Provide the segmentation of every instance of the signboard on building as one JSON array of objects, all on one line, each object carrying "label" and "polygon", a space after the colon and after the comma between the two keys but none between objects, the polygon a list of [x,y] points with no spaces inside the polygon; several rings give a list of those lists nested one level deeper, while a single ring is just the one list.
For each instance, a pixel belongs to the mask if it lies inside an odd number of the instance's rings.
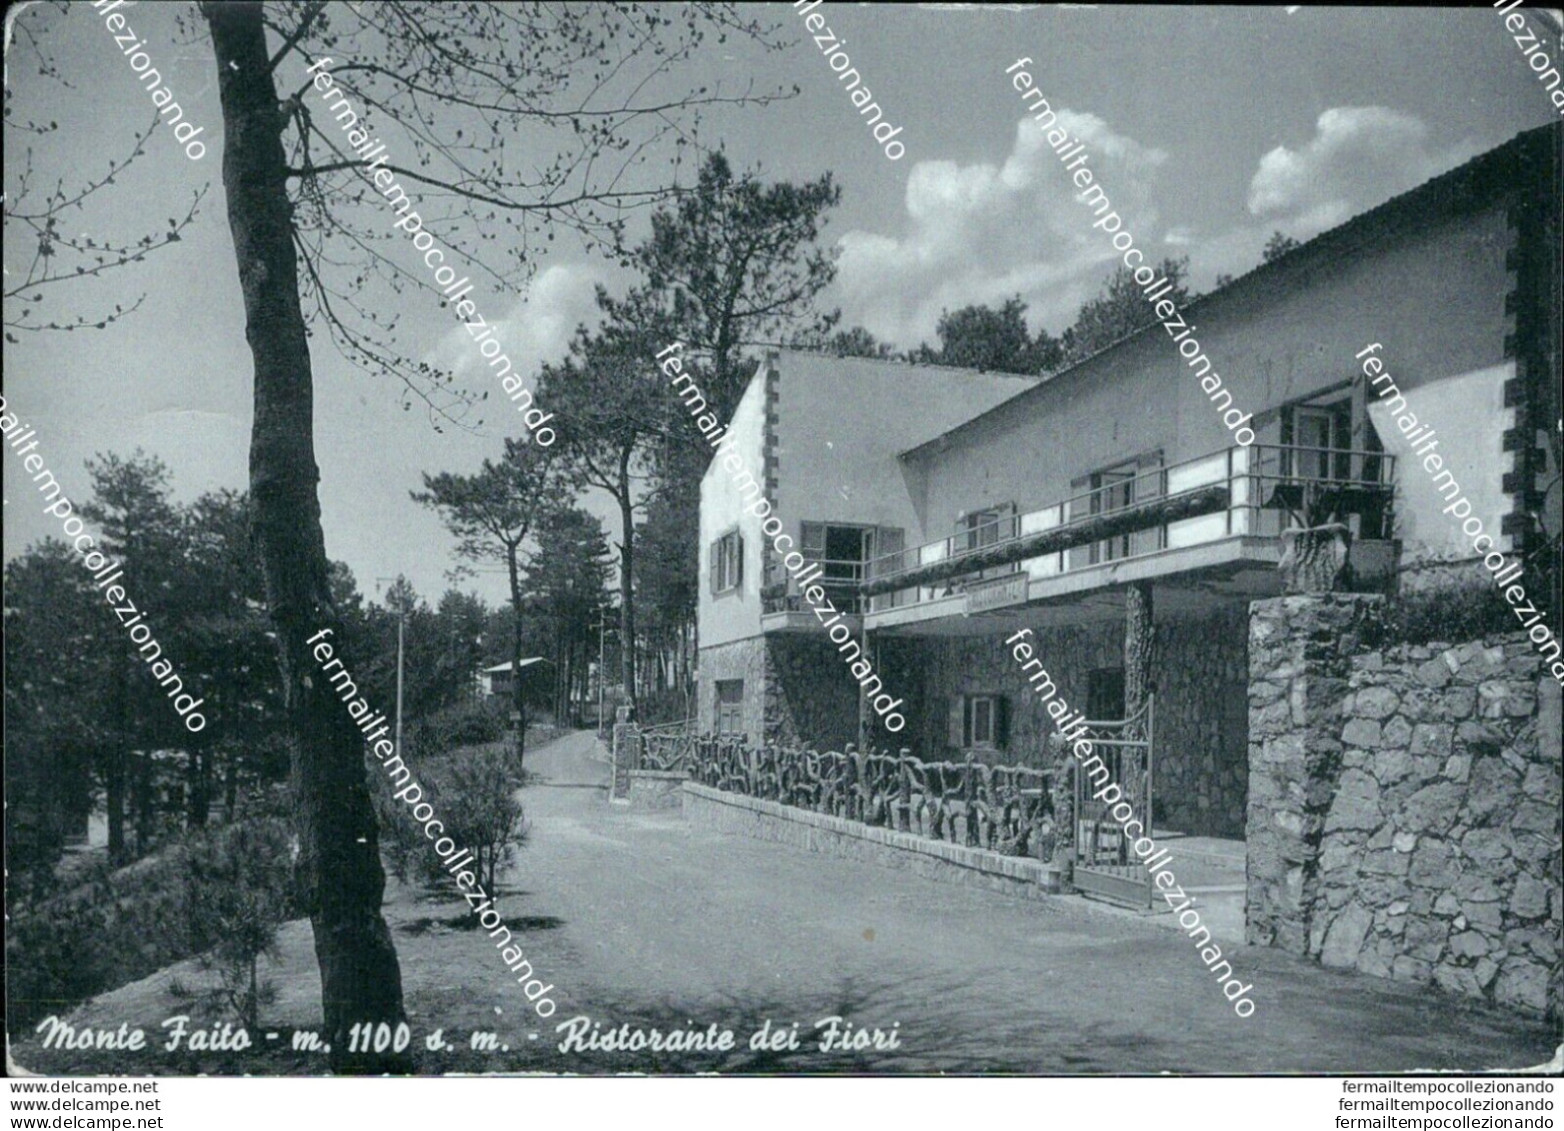
[{"label": "signboard on building", "polygon": [[1028,600],[1028,575],[1024,572],[1017,572],[1003,578],[966,589],[968,615],[1024,603]]}]

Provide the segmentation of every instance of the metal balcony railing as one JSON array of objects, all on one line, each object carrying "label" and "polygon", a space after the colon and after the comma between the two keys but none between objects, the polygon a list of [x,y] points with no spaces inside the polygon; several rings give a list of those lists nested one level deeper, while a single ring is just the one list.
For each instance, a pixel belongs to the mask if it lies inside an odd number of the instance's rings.
[{"label": "metal balcony railing", "polygon": [[[862,601],[859,595],[859,586],[865,578],[868,562],[862,560],[820,559],[819,563],[824,573],[807,584],[821,586],[836,609],[846,615],[862,612]],[[781,561],[774,558],[767,563],[764,586],[761,591],[763,613],[808,612],[811,607]]]},{"label": "metal balcony railing", "polygon": [[933,584],[917,584],[878,594],[867,601],[869,613],[956,595],[975,582],[1022,570],[1034,577],[1056,576],[1106,562],[1222,540],[1234,536],[1277,537],[1300,518],[1313,523],[1326,517],[1321,508],[1333,507],[1342,522],[1351,521],[1357,539],[1377,539],[1390,537],[1395,458],[1382,452],[1258,444],[1224,449],[1083,492],[1029,513],[1004,517],[990,524],[875,558],[868,563],[865,579],[872,582],[915,572],[938,562],[979,556],[990,562],[994,547],[1057,528],[1062,530],[1128,507],[1225,486],[1228,506],[1216,512],[1183,519],[998,566],[954,573]]}]

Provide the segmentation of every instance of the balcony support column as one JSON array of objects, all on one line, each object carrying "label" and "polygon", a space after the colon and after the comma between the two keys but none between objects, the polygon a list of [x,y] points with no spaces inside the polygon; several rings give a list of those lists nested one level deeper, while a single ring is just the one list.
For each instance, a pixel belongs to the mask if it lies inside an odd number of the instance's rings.
[{"label": "balcony support column", "polygon": [[[871,752],[870,743],[873,733],[873,716],[869,698],[860,682],[858,693],[858,702],[859,706],[857,736],[857,748],[867,754]],[[878,652],[871,650],[873,643],[867,627],[861,627],[861,657],[871,658],[875,673],[880,672]]]},{"label": "balcony support column", "polygon": [[1152,582],[1148,580],[1131,583],[1125,591],[1125,633],[1124,640],[1125,708],[1126,717],[1132,717],[1139,711],[1154,688],[1151,668],[1154,643],[1153,602]]}]

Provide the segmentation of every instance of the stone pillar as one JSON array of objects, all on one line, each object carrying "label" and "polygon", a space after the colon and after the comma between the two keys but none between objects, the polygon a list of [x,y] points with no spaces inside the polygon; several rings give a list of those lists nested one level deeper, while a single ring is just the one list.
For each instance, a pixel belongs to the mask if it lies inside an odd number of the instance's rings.
[{"label": "stone pillar", "polygon": [[1246,939],[1250,944],[1270,945],[1298,955],[1307,954],[1318,883],[1319,853],[1326,815],[1335,795],[1342,758],[1342,707],[1353,655],[1376,642],[1383,619],[1383,596],[1332,593],[1258,600],[1250,605],[1249,648],[1249,778],[1246,829],[1247,851]]},{"label": "stone pillar", "polygon": [[630,772],[636,767],[639,749],[639,728],[631,719],[632,708],[628,705],[617,706],[611,746],[612,764],[611,800],[628,800],[630,789]]}]

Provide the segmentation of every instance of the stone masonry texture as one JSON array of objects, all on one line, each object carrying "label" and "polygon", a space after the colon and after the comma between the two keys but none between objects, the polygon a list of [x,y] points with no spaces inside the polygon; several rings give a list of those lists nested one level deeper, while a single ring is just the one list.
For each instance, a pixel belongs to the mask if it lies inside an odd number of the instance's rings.
[{"label": "stone masonry texture", "polygon": [[[1203,615],[1158,619],[1151,675],[1156,697],[1154,815],[1159,825],[1192,835],[1243,838],[1248,781],[1246,688],[1247,612],[1243,603],[1233,602]],[[949,745],[948,713],[953,695],[1000,694],[1010,699],[1010,748],[981,758],[1044,768],[1052,763],[1045,741],[1057,728],[1004,641],[1004,632],[980,637],[885,639],[879,647],[886,684],[908,698],[907,725],[900,742],[921,758],[960,757],[962,753]],[[1033,628],[1036,653],[1071,709],[1087,710],[1089,674],[1094,670],[1123,668],[1123,622],[1115,619],[1080,626]]]},{"label": "stone masonry texture", "polygon": [[1248,941],[1276,945],[1328,965],[1440,988],[1532,1015],[1559,1017],[1561,909],[1560,691],[1522,633],[1453,645],[1375,647],[1372,637],[1379,598],[1330,595],[1255,602],[1251,624],[1249,878]]},{"label": "stone masonry texture", "polygon": [[814,636],[774,634],[701,649],[698,679],[697,725],[702,734],[716,730],[717,681],[744,680],[743,731],[752,743],[780,744],[838,750],[858,738],[858,686],[830,641]]}]

